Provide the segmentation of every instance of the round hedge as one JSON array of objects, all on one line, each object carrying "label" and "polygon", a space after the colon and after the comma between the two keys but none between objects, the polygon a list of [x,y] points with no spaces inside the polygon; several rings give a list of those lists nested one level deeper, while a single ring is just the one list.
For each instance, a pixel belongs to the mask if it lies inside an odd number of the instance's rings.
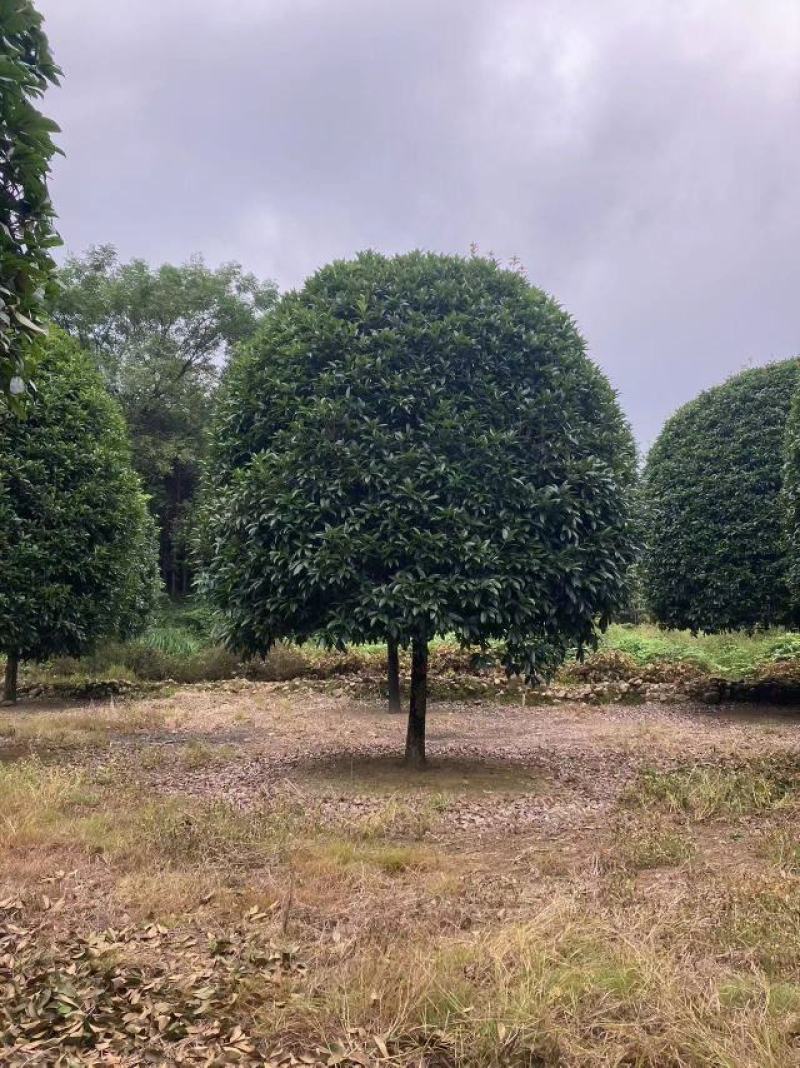
[{"label": "round hedge", "polygon": [[800,618],[800,379],[792,401],[787,424],[784,447],[783,502],[787,555],[786,568],[787,582],[794,621]]},{"label": "round hedge", "polygon": [[22,418],[0,407],[0,652],[21,659],[40,659],[56,654],[81,655],[98,639],[131,634],[146,621],[156,592],[154,529],[139,482],[132,468],[125,423],[90,360],[72,340],[54,329],[37,357],[37,397]]},{"label": "round hedge", "polygon": [[791,401],[799,379],[799,362],[793,359],[748,370],[701,394],[671,416],[650,452],[645,469],[643,490],[646,537],[644,576],[646,599],[655,619],[664,626],[711,632],[769,626],[791,620],[781,494],[785,432]]},{"label": "round hedge", "polygon": [[630,431],[606,378],[590,360],[572,320],[551,298],[490,260],[416,253],[390,258],[369,252],[322,269],[299,291],[284,297],[255,340],[236,358],[221,392],[207,493],[205,588],[224,613],[229,643],[249,654],[262,654],[279,638],[316,638],[332,646],[393,638],[404,644],[448,633],[469,644],[504,638],[509,671],[546,672],[570,644],[592,641],[594,630],[620,604],[631,554],[630,491],[635,475],[635,452]]}]

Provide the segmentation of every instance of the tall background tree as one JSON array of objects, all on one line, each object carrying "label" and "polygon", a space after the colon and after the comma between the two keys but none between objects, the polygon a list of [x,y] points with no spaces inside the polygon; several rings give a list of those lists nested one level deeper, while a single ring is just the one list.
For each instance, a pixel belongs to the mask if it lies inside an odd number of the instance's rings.
[{"label": "tall background tree", "polygon": [[163,265],[155,269],[140,259],[121,264],[112,246],[92,248],[83,257],[70,257],[59,273],[60,288],[52,304],[53,319],[93,355],[112,395],[119,401],[131,431],[135,467],[143,478],[159,528],[161,577],[169,594],[186,594],[190,578],[187,539],[216,383],[233,346],[251,336],[262,316],[273,307],[278,295],[273,283],[262,283],[235,263],[209,269],[199,257],[181,266]]},{"label": "tall background tree", "polygon": [[63,654],[82,655],[100,638],[129,636],[146,623],[157,589],[154,527],[138,477],[133,471],[124,420],[88,356],[72,340],[54,330],[37,355],[37,393],[23,418],[0,408],[0,620],[0,651],[6,656],[6,699],[15,699],[18,662]]},{"label": "tall background tree", "polygon": [[427,644],[434,635],[454,634],[465,645],[502,639],[507,670],[533,677],[548,675],[572,646],[586,646],[625,595],[625,575],[632,556],[630,495],[635,473],[635,448],[609,383],[590,360],[570,318],[546,295],[492,261],[415,253],[390,259],[368,253],[324,268],[297,293],[286,295],[254,340],[235,359],[222,389],[211,456],[204,587],[222,611],[230,645],[249,654],[264,654],[277,639],[316,639],[333,646],[392,639],[412,650],[412,674],[406,758],[412,765],[425,762]]},{"label": "tall background tree", "polygon": [[656,621],[670,627],[712,632],[775,625],[791,621],[783,506],[781,499],[787,421],[792,400],[800,378],[800,361],[793,359],[746,371],[703,393],[673,414],[648,456],[643,483],[645,540],[644,593]]},{"label": "tall background tree", "polygon": [[55,268],[49,250],[60,243],[53,226],[54,215],[47,184],[51,158],[57,152],[51,135],[59,130],[55,123],[41,114],[34,104],[50,84],[57,84],[61,72],[54,62],[42,26],[42,19],[28,0],[0,0],[0,405],[10,397],[12,406],[26,390],[31,374],[35,339],[42,333],[40,314]]}]

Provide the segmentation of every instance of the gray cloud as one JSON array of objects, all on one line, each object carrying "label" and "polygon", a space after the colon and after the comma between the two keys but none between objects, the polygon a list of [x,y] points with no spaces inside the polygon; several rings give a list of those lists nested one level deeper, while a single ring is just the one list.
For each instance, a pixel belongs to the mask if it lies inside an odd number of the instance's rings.
[{"label": "gray cloud", "polygon": [[325,261],[369,246],[393,252],[418,247],[465,252],[472,240],[504,257],[520,256],[532,281],[553,293],[574,314],[597,360],[617,387],[643,445],[652,440],[666,415],[696,392],[744,366],[800,352],[800,6],[796,0],[604,0],[257,0],[40,0],[54,50],[65,71],[64,87],[50,95],[46,106],[62,124],[66,160],[58,162],[52,186],[63,236],[72,250],[110,240],[127,256],[179,261],[200,250],[213,262],[232,258],[285,286],[295,285]]}]

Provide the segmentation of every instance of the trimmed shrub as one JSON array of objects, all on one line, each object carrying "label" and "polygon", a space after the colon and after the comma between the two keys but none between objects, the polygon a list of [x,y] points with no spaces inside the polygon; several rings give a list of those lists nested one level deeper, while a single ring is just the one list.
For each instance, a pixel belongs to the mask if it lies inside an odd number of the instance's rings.
[{"label": "trimmed shrub", "polygon": [[711,632],[768,626],[791,621],[781,497],[784,440],[791,399],[800,378],[798,361],[793,359],[742,372],[720,386],[702,393],[670,418],[648,456],[643,487],[646,550],[643,569],[646,598],[656,622],[669,627]]},{"label": "trimmed shrub", "polygon": [[[785,527],[787,563],[786,576],[793,617],[800,618],[800,377],[789,411],[784,442],[783,499],[783,516]],[[800,364],[800,356],[796,361]]]},{"label": "trimmed shrub", "polygon": [[157,593],[154,529],[138,479],[132,469],[125,423],[86,355],[70,340],[56,331],[43,347],[37,362],[37,398],[23,418],[0,407],[0,628],[0,647],[11,663],[60,655],[79,656],[91,650],[99,639],[132,637],[146,623]]}]

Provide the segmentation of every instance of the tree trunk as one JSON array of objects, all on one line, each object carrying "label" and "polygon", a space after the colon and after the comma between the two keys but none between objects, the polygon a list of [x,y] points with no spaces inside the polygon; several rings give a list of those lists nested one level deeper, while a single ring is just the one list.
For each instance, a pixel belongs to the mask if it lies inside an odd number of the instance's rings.
[{"label": "tree trunk", "polygon": [[6,661],[4,687],[4,700],[11,703],[15,703],[17,699],[18,667],[19,661],[16,653],[8,652]]},{"label": "tree trunk", "polygon": [[425,638],[415,638],[412,643],[412,666],[409,716],[405,752],[405,761],[407,765],[417,768],[424,767],[426,763],[425,740],[427,689],[428,644]]},{"label": "tree trunk", "polygon": [[399,668],[399,652],[397,640],[389,638],[387,645],[387,667],[389,712],[398,714],[401,710],[401,702]]}]

